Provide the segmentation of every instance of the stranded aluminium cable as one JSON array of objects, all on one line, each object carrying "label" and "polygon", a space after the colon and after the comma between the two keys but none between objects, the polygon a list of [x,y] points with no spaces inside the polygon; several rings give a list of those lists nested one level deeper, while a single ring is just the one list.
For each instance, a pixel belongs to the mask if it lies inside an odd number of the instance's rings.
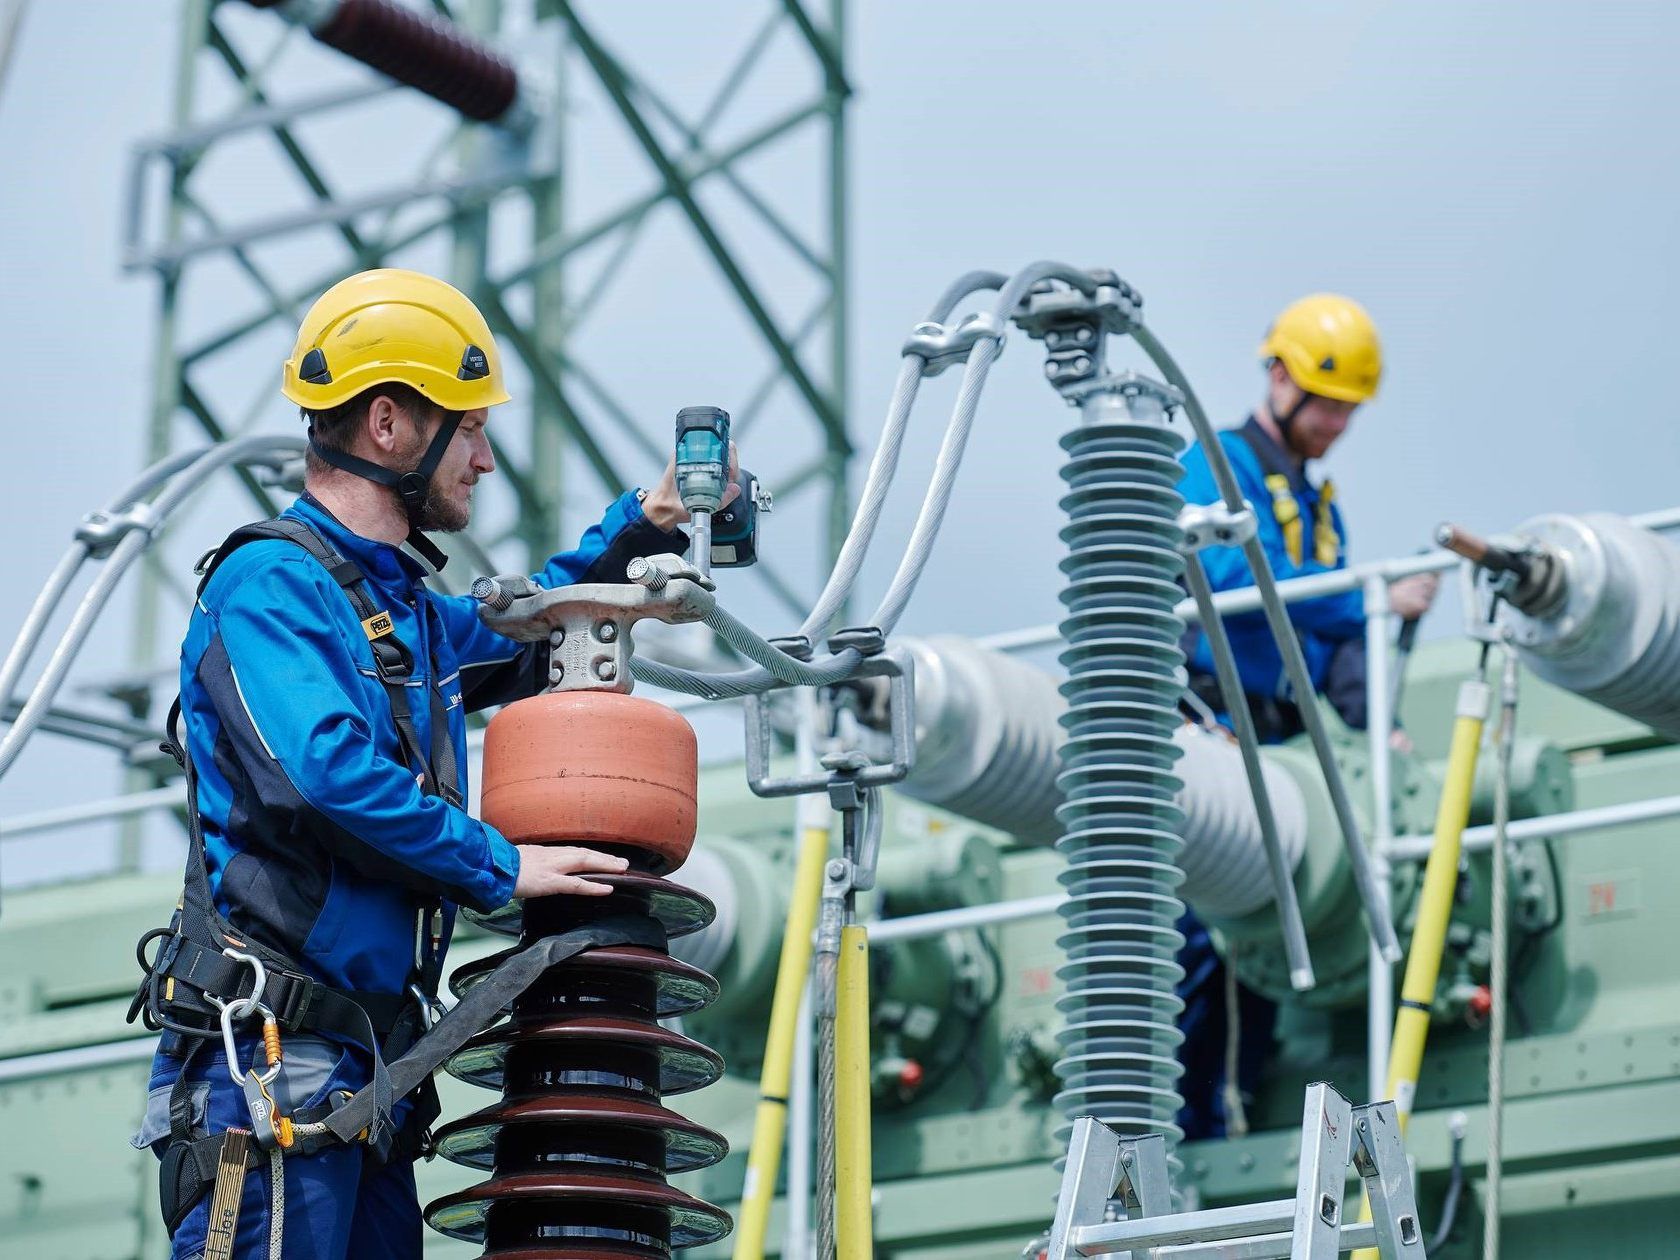
[{"label": "stranded aluminium cable", "polygon": [[[131,508],[129,529],[111,552],[105,567],[88,589],[35,686],[0,746],[0,776],[4,775],[47,714],[71,666],[124,573],[147,548],[157,527],[212,475],[228,465],[273,464],[301,453],[305,445],[301,438],[245,437],[194,453],[194,458],[172,474],[155,500]],[[143,482],[173,461],[166,461],[143,476]],[[27,648],[22,645],[13,651],[27,657]]]},{"label": "stranded aluminium cable", "polygon": [[[869,624],[888,632],[895,626],[924,571],[953,490],[989,366],[998,353],[1007,319],[1028,291],[1043,279],[1058,279],[1089,292],[1095,287],[1091,278],[1063,264],[1042,261],[1023,269],[1005,283],[988,323],[981,325],[965,365],[963,381],[905,557]],[[862,658],[859,652],[849,648],[796,669],[751,669],[722,674],[682,670],[647,662],[636,662],[636,677],[652,684],[715,699],[761,692],[777,685],[777,681],[821,685],[848,677]],[[877,456],[877,463],[896,462],[903,424],[897,406],[901,392],[912,393],[927,360],[913,348],[905,349],[906,364]],[[975,272],[963,277],[943,294],[933,313],[937,322],[966,294],[998,285],[996,273]],[[866,546],[879,510],[866,514],[863,510],[884,498],[887,478],[883,478],[879,495],[871,498],[867,487],[852,529],[863,527]],[[830,586],[840,594],[831,601],[837,609],[862,563],[863,549],[860,544],[849,572],[837,568]],[[807,626],[813,625],[831,597],[827,588]],[[913,379],[908,370],[913,364],[920,364]]]},{"label": "stranded aluminium cable", "polygon": [[[798,633],[810,643],[819,639],[850,594],[861,568],[896,470],[904,435],[921,380],[927,374],[928,360],[914,344],[907,345],[883,429],[850,530],[821,595]],[[776,687],[778,682],[824,685],[849,677],[863,657],[853,649],[825,656],[805,666],[753,635],[753,640],[795,666],[791,668],[781,664],[721,673],[685,670],[641,660],[632,662],[636,677],[655,686],[716,699],[752,694]],[[930,311],[929,322],[942,323],[962,297],[1007,283],[998,273],[979,271],[967,273],[945,291]],[[728,623],[706,622],[739,649],[744,645],[732,638]],[[960,412],[950,424],[959,424]]]}]

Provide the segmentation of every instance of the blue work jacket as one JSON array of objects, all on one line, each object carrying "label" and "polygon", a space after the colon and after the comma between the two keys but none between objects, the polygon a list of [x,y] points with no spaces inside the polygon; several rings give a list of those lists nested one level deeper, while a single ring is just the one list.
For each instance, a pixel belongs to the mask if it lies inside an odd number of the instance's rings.
[{"label": "blue work jacket", "polygon": [[[407,764],[366,634],[346,594],[326,569],[299,546],[279,539],[248,543],[224,559],[199,597],[181,652],[181,700],[186,739],[198,774],[198,798],[210,881],[218,908],[233,929],[290,958],[319,981],[350,991],[401,993],[415,979],[417,914],[441,899],[444,917],[435,948],[446,945],[457,904],[489,911],[511,899],[520,863],[515,847],[493,828],[420,788],[420,766]],[[472,598],[441,595],[426,588],[422,566],[398,547],[354,534],[306,493],[284,513],[307,524],[365,575],[370,595],[413,655],[413,674],[405,689],[421,749],[431,748],[432,687],[439,691],[465,793],[467,712],[533,695],[546,683],[548,645],[515,643],[485,627]],[[617,499],[574,549],[554,555],[533,580],[550,588],[576,582],[623,582],[630,558],[685,549],[685,535],[661,530],[646,519],[633,493]]]},{"label": "blue work jacket", "polygon": [[[1312,483],[1250,416],[1241,430],[1223,430],[1218,436],[1234,470],[1243,497],[1255,508],[1259,537],[1275,576],[1280,580],[1346,568],[1346,534],[1340,510],[1332,500],[1325,505],[1334,538],[1334,562],[1326,564],[1315,556],[1315,524],[1320,518],[1321,486]],[[1315,689],[1323,690],[1332,655],[1340,644],[1364,635],[1363,593],[1355,590],[1289,605],[1290,616],[1298,634]],[[1283,673],[1282,660],[1263,613],[1257,610],[1224,618],[1245,691],[1256,695],[1293,700]],[[1239,547],[1211,546],[1200,553],[1214,592],[1254,586],[1253,574]],[[1186,452],[1179,490],[1187,503],[1212,504],[1220,499],[1204,450],[1198,442]],[[1301,525],[1301,556],[1298,560],[1291,555],[1267,475],[1285,476]],[[1187,665],[1192,674],[1215,674],[1206,636],[1197,631]]]}]

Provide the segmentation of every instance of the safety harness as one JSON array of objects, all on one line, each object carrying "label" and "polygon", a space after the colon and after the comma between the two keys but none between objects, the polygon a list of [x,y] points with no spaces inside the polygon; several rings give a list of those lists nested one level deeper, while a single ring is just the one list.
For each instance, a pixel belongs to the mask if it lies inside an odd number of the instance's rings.
[{"label": "safety harness", "polygon": [[[170,1137],[160,1168],[160,1201],[166,1226],[172,1234],[209,1187],[222,1184],[267,1160],[277,1172],[280,1155],[309,1155],[332,1143],[365,1141],[379,1160],[430,1154],[427,1127],[440,1113],[431,1076],[447,1057],[504,1011],[545,969],[583,950],[611,944],[666,945],[662,927],[643,915],[609,916],[517,951],[476,985],[446,1015],[433,1019],[442,967],[441,903],[434,899],[417,906],[415,977],[404,994],[349,992],[318,982],[286,955],[236,933],[217,909],[209,881],[194,765],[185,741],[176,737],[180,698],[172,705],[164,748],[186,773],[188,848],[183,892],[169,926],[148,931],[136,946],[144,976],[127,1018],[181,1036],[188,1046],[170,1096]],[[276,538],[300,547],[328,571],[348,597],[368,637],[407,763],[418,768],[422,790],[458,807],[462,800],[459,771],[433,664],[431,748],[423,754],[404,690],[413,673],[413,656],[372,598],[366,576],[302,521],[281,517],[240,527],[200,563],[199,596],[222,563],[240,546]],[[278,1070],[281,1032],[323,1035],[362,1047],[373,1060],[372,1082],[356,1094],[340,1093],[318,1106],[282,1118],[266,1088]],[[244,1088],[253,1113],[253,1129],[211,1134],[195,1132],[189,1070],[198,1053],[219,1035],[227,1051],[231,1077]],[[236,1060],[234,1030],[260,1018],[271,1068],[243,1072]],[[396,1102],[419,1090],[400,1134],[392,1121]]]},{"label": "safety harness", "polygon": [[[1297,495],[1298,483],[1304,483],[1304,473],[1291,464],[1282,450],[1262,432],[1252,418],[1237,431],[1261,467],[1264,484],[1271,497],[1271,512],[1279,525],[1288,557],[1294,565],[1301,566],[1305,553],[1304,523]],[[1286,739],[1305,730],[1298,705],[1287,694],[1287,682],[1280,679],[1279,694],[1245,693],[1258,733],[1267,741]],[[1330,569],[1340,557],[1341,541],[1334,526],[1334,485],[1327,477],[1320,485],[1313,515],[1313,560]],[[1223,695],[1215,676],[1192,671],[1187,682],[1188,691],[1211,712],[1222,711],[1230,701]],[[1188,626],[1179,644],[1187,662],[1193,659],[1202,633],[1200,626]],[[1285,416],[1276,417],[1281,430],[1287,435],[1288,425],[1311,396],[1305,394]]]},{"label": "safety harness", "polygon": [[[1304,562],[1303,523],[1291,476],[1284,473],[1267,473],[1264,480],[1272,499],[1273,513],[1281,528],[1287,553],[1292,563],[1298,567]],[[1313,557],[1316,563],[1327,568],[1334,567],[1340,552],[1340,540],[1335,529],[1332,508],[1334,500],[1334,485],[1328,478],[1319,486],[1313,526]]]}]

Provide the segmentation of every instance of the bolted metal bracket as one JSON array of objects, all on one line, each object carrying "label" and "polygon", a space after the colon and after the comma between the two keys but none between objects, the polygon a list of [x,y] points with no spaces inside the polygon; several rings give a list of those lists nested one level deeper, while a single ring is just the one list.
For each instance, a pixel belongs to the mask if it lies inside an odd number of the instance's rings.
[{"label": "bolted metal bracket", "polygon": [[770,771],[772,742],[771,709],[764,695],[756,694],[745,697],[745,745],[749,788],[760,797],[780,797],[830,791],[838,776],[860,789],[877,787],[901,781],[914,766],[915,722],[912,660],[906,648],[894,647],[863,660],[848,682],[860,678],[883,677],[888,679],[892,760],[888,765],[863,764],[854,768],[830,769],[826,772],[775,778]]},{"label": "bolted metal bracket", "polygon": [[702,621],[715,607],[715,597],[686,562],[675,556],[658,556],[639,567],[644,580],[625,584],[581,584],[524,593],[534,585],[523,577],[486,579],[474,583],[473,593],[481,599],[480,618],[490,629],[519,642],[550,642],[549,691],[595,690],[628,693],[634,688],[630,665],[633,652],[632,628],[637,621],[651,618],[675,625]]},{"label": "bolted metal bracket", "polygon": [[1048,381],[1065,396],[1071,388],[1105,376],[1104,341],[1107,335],[1129,333],[1141,320],[1142,296],[1110,270],[1094,270],[1088,273],[1095,285],[1093,293],[1046,280],[1033,287],[1011,318],[1029,336],[1045,342],[1047,353],[1045,371]]},{"label": "bolted metal bracket", "polygon": [[1178,524],[1185,534],[1180,549],[1185,554],[1198,552],[1210,546],[1238,546],[1257,535],[1257,519],[1251,504],[1245,503],[1244,511],[1232,512],[1223,503],[1186,505],[1179,513]]},{"label": "bolted metal bracket", "polygon": [[1130,369],[1073,383],[1059,390],[1069,405],[1080,407],[1085,413],[1086,422],[1108,421],[1167,426],[1172,421],[1172,413],[1184,403],[1182,394],[1171,386]]}]

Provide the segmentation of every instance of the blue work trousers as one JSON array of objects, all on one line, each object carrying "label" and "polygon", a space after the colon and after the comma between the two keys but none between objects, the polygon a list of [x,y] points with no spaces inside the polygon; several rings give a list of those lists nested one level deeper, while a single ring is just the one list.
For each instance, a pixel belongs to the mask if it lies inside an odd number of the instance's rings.
[{"label": "blue work trousers", "polygon": [[[376,1256],[393,1260],[418,1260],[422,1253],[422,1224],[412,1160],[398,1158],[382,1166],[363,1147],[334,1144],[312,1155],[283,1156],[283,1256],[288,1260],[340,1260]],[[187,1068],[196,1119],[215,1135],[232,1126],[249,1128],[252,1122],[243,1091],[230,1077],[220,1041],[202,1048]],[[300,1047],[293,1075],[309,1089],[300,1098],[294,1090],[290,1099],[292,1109],[317,1105],[337,1090],[359,1090],[370,1074],[355,1052],[334,1049],[337,1063],[319,1061],[320,1040],[313,1039],[311,1048]],[[273,1184],[268,1158],[246,1173],[233,1260],[265,1260],[269,1255]],[[174,1260],[197,1260],[205,1246],[211,1192],[209,1188],[171,1236]],[[150,1084],[153,1097],[174,1083],[182,1060],[161,1054],[156,1058]],[[256,1047],[242,1037],[241,1059],[248,1064]],[[161,1156],[168,1137],[153,1140],[152,1149]]]}]

